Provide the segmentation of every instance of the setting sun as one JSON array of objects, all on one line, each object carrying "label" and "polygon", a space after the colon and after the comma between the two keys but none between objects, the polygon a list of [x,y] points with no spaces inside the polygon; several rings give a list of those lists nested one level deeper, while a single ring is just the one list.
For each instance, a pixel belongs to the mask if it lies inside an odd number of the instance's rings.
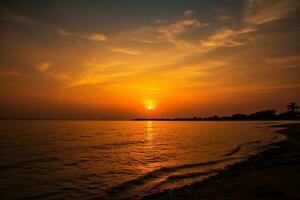
[{"label": "setting sun", "polygon": [[148,105],[147,108],[147,110],[153,110],[154,107],[152,105]]}]

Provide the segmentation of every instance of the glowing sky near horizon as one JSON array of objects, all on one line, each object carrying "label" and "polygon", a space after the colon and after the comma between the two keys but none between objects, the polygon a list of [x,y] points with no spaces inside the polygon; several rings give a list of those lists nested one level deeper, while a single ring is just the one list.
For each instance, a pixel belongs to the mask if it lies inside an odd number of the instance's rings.
[{"label": "glowing sky near horizon", "polygon": [[190,0],[151,0],[55,1],[4,1],[0,5],[0,117],[41,118],[88,118],[111,119],[129,119],[135,117],[181,117],[219,115],[241,112],[247,113],[266,108],[284,109],[285,105],[291,101],[300,102],[300,25],[300,4],[298,0],[215,0],[208,1]]}]

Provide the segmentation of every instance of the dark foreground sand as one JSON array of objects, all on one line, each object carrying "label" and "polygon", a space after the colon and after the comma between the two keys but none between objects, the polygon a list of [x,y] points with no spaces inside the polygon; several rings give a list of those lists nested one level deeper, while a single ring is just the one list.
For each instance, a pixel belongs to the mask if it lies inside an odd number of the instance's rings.
[{"label": "dark foreground sand", "polygon": [[276,126],[274,127],[284,128],[277,131],[287,136],[287,140],[273,144],[273,148],[269,149],[258,155],[255,155],[245,162],[239,163],[229,167],[221,173],[215,176],[209,178],[203,182],[194,184],[177,189],[165,191],[161,193],[149,195],[143,198],[143,200],[163,200],[167,199],[178,200],[193,200],[197,199],[206,200],[252,200],[256,199],[263,200],[293,200],[300,199],[300,124],[288,124]]}]

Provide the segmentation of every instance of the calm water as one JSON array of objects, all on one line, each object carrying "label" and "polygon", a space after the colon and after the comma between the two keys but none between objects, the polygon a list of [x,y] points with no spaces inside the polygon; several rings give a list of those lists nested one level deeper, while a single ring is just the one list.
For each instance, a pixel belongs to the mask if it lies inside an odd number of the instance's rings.
[{"label": "calm water", "polygon": [[201,180],[216,173],[224,167],[244,159],[260,151],[268,144],[283,137],[276,134],[268,126],[276,123],[270,122],[186,122],[108,121],[0,121],[0,199],[79,199],[106,198],[111,199],[138,198],[146,194],[180,186]]}]

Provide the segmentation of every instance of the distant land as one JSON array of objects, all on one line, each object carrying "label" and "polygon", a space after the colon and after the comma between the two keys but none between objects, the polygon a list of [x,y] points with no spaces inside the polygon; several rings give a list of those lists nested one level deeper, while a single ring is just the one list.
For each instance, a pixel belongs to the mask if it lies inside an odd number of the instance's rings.
[{"label": "distant land", "polygon": [[286,112],[281,113],[277,113],[276,109],[272,109],[264,110],[249,114],[250,115],[238,113],[228,116],[218,116],[216,115],[208,117],[195,117],[197,116],[190,118],[137,118],[133,120],[138,121],[236,121],[263,120],[300,120],[300,116],[299,107],[295,102],[291,102],[291,103],[287,105],[287,109]]},{"label": "distant land", "polygon": [[[227,116],[220,116],[216,115],[205,117],[200,117],[195,116],[190,118],[184,118],[180,117],[174,118],[136,118],[131,120],[136,121],[249,121],[278,120],[300,120],[300,116],[299,107],[296,102],[292,102],[286,106],[287,108],[286,112],[279,113],[274,109],[269,109],[256,112],[249,114],[244,114],[238,113]],[[108,119],[86,118],[28,118],[4,117],[0,117],[0,120],[76,120],[99,121],[126,121],[126,119],[119,120],[117,119]]]}]

